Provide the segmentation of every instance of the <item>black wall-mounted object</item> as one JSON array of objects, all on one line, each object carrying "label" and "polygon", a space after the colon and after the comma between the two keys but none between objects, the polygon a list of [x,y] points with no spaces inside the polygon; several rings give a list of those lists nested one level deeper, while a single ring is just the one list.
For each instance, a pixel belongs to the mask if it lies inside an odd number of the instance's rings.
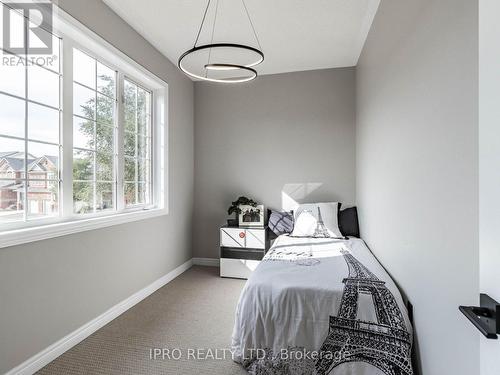
[{"label": "black wall-mounted object", "polygon": [[498,338],[497,334],[500,334],[500,304],[486,294],[480,294],[480,307],[472,306],[459,306],[459,310],[471,321],[486,338],[491,339],[496,339]]}]

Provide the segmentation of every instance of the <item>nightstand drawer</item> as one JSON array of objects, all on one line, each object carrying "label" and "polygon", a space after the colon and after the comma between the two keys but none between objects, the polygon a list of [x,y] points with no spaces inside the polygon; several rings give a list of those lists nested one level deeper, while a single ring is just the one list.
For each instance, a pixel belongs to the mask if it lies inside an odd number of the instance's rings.
[{"label": "nightstand drawer", "polygon": [[220,229],[220,246],[225,247],[239,247],[244,248],[265,249],[265,229],[261,228],[256,229],[244,228],[239,228],[225,227]]},{"label": "nightstand drawer", "polygon": [[220,277],[226,277],[247,279],[260,262],[256,260],[230,259],[221,258],[220,263]]},{"label": "nightstand drawer", "polygon": [[245,241],[246,234],[245,229],[235,228],[220,228],[220,246],[227,247],[240,247],[245,248],[246,239]]},{"label": "nightstand drawer", "polygon": [[264,250],[239,249],[235,248],[229,248],[221,247],[221,258],[235,259],[250,260],[261,260],[264,256]]},{"label": "nightstand drawer", "polygon": [[265,235],[266,233],[264,229],[246,229],[246,247],[248,248],[261,249],[265,249]]}]

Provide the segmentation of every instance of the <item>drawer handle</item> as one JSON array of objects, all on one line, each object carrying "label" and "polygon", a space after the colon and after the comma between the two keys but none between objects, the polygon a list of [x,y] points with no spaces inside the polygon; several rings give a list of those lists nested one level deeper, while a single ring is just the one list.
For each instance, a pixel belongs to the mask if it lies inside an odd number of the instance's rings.
[{"label": "drawer handle", "polygon": [[239,235],[240,238],[244,238],[245,237],[245,233],[244,232],[240,232]]}]

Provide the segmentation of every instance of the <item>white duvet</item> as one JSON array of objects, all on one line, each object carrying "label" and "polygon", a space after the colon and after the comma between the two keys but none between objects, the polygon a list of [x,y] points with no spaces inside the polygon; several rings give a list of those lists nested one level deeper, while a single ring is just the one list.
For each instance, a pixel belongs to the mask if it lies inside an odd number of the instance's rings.
[{"label": "white duvet", "polygon": [[400,294],[393,281],[377,261],[361,239],[298,238],[285,235],[278,238],[247,282],[241,294],[236,313],[232,341],[235,360],[253,374],[290,374],[379,375],[412,374],[410,361],[411,351],[411,327],[406,309]]}]

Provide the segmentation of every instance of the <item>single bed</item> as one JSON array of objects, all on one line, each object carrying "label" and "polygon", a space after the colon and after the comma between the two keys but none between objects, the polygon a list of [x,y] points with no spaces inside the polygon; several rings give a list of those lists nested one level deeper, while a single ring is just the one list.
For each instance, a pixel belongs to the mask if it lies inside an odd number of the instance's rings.
[{"label": "single bed", "polygon": [[411,362],[412,330],[406,307],[395,284],[361,239],[352,237],[344,239],[334,238],[310,238],[281,235],[275,241],[263,260],[250,277],[242,291],[236,312],[232,341],[233,358],[252,374],[287,374],[382,375],[413,374]]}]

